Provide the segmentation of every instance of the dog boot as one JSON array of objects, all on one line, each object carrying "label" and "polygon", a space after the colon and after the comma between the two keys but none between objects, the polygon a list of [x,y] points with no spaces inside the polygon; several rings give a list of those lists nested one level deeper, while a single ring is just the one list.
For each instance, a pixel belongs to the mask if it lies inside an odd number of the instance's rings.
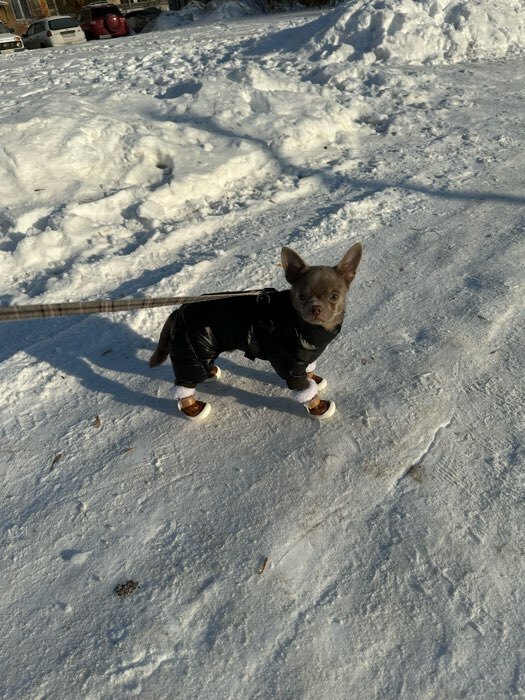
[{"label": "dog boot", "polygon": [[179,410],[181,411],[188,420],[195,421],[202,421],[207,418],[211,411],[211,405],[208,403],[200,401],[192,397],[185,399],[181,399],[178,403]]},{"label": "dog boot", "polygon": [[309,403],[305,405],[306,410],[312,418],[319,420],[325,420],[331,418],[335,414],[336,408],[335,402],[320,399],[317,397]]},{"label": "dog boot", "polygon": [[318,385],[314,378],[309,378],[309,386],[303,390],[294,390],[292,394],[293,398],[304,406],[309,415],[318,420],[324,420],[333,416],[335,412],[336,407],[334,402],[320,399],[318,395]]},{"label": "dog boot", "polygon": [[316,362],[314,361],[308,365],[306,369],[307,377],[310,380],[312,380],[316,383],[318,392],[325,389],[327,385],[327,380],[315,374]]},{"label": "dog boot", "polygon": [[204,383],[212,383],[221,379],[222,373],[221,368],[215,365],[212,365],[210,372],[206,380],[204,380]]},{"label": "dog boot", "polygon": [[200,401],[195,398],[195,388],[175,384],[171,390],[171,394],[178,402],[178,408],[188,420],[197,421],[201,421],[208,417],[211,410],[210,404]]},{"label": "dog boot", "polygon": [[326,379],[319,376],[313,373],[308,373],[308,378],[314,380],[317,385],[317,389],[318,391],[322,391],[327,388],[327,383]]}]

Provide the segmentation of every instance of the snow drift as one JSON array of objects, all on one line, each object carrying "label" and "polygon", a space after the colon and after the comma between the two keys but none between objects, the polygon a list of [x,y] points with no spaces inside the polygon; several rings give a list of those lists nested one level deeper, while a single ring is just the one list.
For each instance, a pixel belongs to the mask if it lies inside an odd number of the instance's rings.
[{"label": "snow drift", "polygon": [[459,2],[455,0],[358,0],[347,3],[303,27],[286,30],[263,40],[258,47],[259,51],[297,51],[304,48],[312,60],[325,60],[335,53],[338,60],[359,60],[367,63],[384,62],[413,64],[424,63],[454,63],[468,60],[497,58],[523,52],[525,48],[525,7],[521,0],[506,0]]}]

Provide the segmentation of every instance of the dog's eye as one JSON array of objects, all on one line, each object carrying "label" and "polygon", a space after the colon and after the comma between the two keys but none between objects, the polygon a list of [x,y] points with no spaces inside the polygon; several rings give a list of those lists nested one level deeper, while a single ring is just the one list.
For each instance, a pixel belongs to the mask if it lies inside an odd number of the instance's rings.
[{"label": "dog's eye", "polygon": [[337,293],[333,293],[330,297],[330,301],[335,302],[340,298],[340,295]]},{"label": "dog's eye", "polygon": [[305,301],[306,298],[304,294],[298,294],[298,299],[301,301]]}]

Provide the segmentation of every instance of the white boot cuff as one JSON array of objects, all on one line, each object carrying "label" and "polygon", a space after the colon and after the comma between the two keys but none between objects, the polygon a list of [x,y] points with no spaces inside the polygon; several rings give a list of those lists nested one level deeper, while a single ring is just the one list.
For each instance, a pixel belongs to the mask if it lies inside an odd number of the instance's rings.
[{"label": "white boot cuff", "polygon": [[173,385],[170,391],[171,394],[174,399],[179,400],[193,396],[195,393],[195,388],[189,388],[184,386],[178,385]]},{"label": "white boot cuff", "polygon": [[301,390],[297,390],[292,392],[292,397],[300,403],[305,404],[309,403],[317,394],[318,388],[316,382],[313,380],[309,380],[309,385],[307,389]]}]

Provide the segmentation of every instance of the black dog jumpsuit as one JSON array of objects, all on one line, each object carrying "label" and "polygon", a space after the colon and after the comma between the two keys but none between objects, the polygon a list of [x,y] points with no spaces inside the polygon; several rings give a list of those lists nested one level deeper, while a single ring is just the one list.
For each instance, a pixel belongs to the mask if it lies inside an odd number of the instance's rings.
[{"label": "black dog jumpsuit", "polygon": [[214,361],[222,352],[241,350],[251,361],[257,358],[269,361],[279,376],[285,380],[290,389],[302,391],[310,386],[306,374],[306,367],[320,356],[330,341],[338,335],[341,325],[329,332],[320,325],[306,323],[292,306],[290,290],[280,291],[268,289],[255,296],[241,296],[182,305],[170,315],[171,327],[169,342],[169,351],[175,375],[175,383],[192,389],[208,377]]}]

